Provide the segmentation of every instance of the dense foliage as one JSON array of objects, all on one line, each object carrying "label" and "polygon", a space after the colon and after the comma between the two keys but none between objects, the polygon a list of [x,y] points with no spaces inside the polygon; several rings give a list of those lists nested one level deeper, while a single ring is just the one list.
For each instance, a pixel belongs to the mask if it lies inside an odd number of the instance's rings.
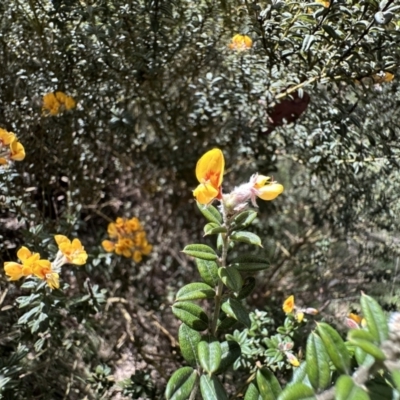
[{"label": "dense foliage", "polygon": [[[0,3],[0,128],[15,134],[19,140],[4,144],[4,133],[0,140],[0,262],[18,262],[17,252],[23,246],[54,261],[58,253],[54,235],[79,238],[89,256],[85,266],[61,268],[59,290],[51,290],[41,280],[9,281],[5,273],[0,275],[0,395],[7,399],[162,398],[170,374],[183,364],[177,341],[179,325],[170,308],[181,286],[198,280],[194,260],[181,252],[189,243],[213,243],[202,236],[203,216],[198,211],[191,191],[196,187],[195,165],[200,156],[215,146],[222,149],[228,162],[223,184],[228,192],[256,172],[272,176],[286,188],[277,201],[261,204],[252,226],[264,245],[257,251],[243,243],[240,249],[268,259],[271,266],[257,274],[257,286],[246,302],[255,325],[230,334],[240,343],[248,345],[226,381],[246,383],[250,371],[274,345],[260,351],[259,343],[284,324],[283,301],[294,293],[299,304],[320,309],[318,318],[330,322],[343,334],[346,314],[360,310],[359,289],[376,298],[385,311],[398,310],[399,223],[400,92],[399,88],[400,40],[400,9],[394,0],[270,1],[190,0],[5,0]],[[117,229],[118,218],[138,219],[138,240]],[[294,337],[294,352],[306,347],[307,334],[316,327],[308,321]],[[282,384],[290,380],[293,365],[285,361],[279,368],[278,378]],[[121,247],[102,247],[109,238]],[[227,384],[230,395],[240,394]],[[6,166],[1,159],[15,158]],[[26,155],[22,161],[21,143]]]}]

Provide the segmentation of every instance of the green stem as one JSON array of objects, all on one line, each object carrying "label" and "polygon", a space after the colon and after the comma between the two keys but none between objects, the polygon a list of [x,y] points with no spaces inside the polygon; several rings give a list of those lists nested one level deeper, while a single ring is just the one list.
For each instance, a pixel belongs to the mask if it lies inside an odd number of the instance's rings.
[{"label": "green stem", "polygon": [[[218,320],[220,312],[220,309],[222,301],[222,297],[224,286],[222,281],[218,278],[218,284],[216,293],[215,298],[215,305],[214,312],[211,324],[211,333],[214,337],[216,335],[217,325]],[[221,201],[221,205],[223,220],[224,224],[227,229],[227,233],[222,235],[223,239],[222,248],[222,254],[220,260],[220,266],[225,268],[226,266],[227,255],[229,246],[229,220],[226,214],[226,211],[223,203]]]}]

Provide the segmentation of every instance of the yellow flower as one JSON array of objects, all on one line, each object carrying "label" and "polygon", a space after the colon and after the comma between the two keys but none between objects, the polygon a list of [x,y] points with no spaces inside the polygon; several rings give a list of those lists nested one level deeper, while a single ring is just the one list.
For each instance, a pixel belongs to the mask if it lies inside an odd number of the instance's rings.
[{"label": "yellow flower", "polygon": [[23,265],[13,262],[4,262],[4,268],[7,276],[9,276],[10,280],[17,280],[24,276],[34,275],[46,281],[49,286],[53,289],[59,287],[58,280],[58,274],[53,271],[49,260],[40,259],[40,254],[36,253],[32,253],[29,249],[23,246],[18,250],[17,255]]},{"label": "yellow flower", "polygon": [[282,308],[286,315],[287,314],[292,313],[295,307],[294,298],[294,296],[292,295],[285,300]]},{"label": "yellow flower", "polygon": [[261,175],[258,175],[255,183],[254,188],[258,190],[257,195],[260,199],[268,201],[273,200],[277,197],[282,193],[284,189],[283,185],[279,184],[275,182],[271,182],[269,177]]},{"label": "yellow flower", "polygon": [[142,254],[145,255],[149,255],[151,253],[153,246],[147,243],[147,240],[145,245],[143,245],[142,250]]},{"label": "yellow flower", "polygon": [[133,255],[132,257],[135,262],[138,263],[142,260],[142,253],[139,251],[134,251]]},{"label": "yellow flower", "polygon": [[232,38],[230,45],[229,43],[229,48],[233,50],[236,50],[241,51],[246,50],[252,47],[252,40],[249,36],[245,35],[237,34]]},{"label": "yellow flower", "polygon": [[196,167],[196,177],[200,184],[197,187],[193,192],[193,195],[200,204],[206,205],[212,202],[216,198],[221,198],[220,188],[222,183],[225,164],[224,156],[220,149],[215,148],[215,149],[209,151],[202,156],[198,161]]},{"label": "yellow flower", "polygon": [[55,235],[55,240],[58,245],[59,249],[66,259],[68,263],[78,265],[83,265],[86,263],[88,255],[87,254],[79,239],[73,239],[72,242],[64,235]]},{"label": "yellow flower", "polygon": [[10,145],[10,149],[11,155],[10,153],[10,158],[15,161],[20,161],[24,159],[25,157],[25,151],[24,147],[21,143],[16,140],[14,140]]},{"label": "yellow flower", "polygon": [[315,2],[316,2],[323,5],[326,8],[328,8],[330,4],[330,1],[322,0],[315,0]]},{"label": "yellow flower", "polygon": [[117,255],[122,255],[125,257],[130,258],[132,255],[132,250],[134,247],[134,243],[132,239],[126,238],[120,238],[116,244],[115,245],[115,251]]},{"label": "yellow flower", "polygon": [[304,312],[300,311],[297,311],[295,314],[295,318],[296,318],[298,322],[302,322],[304,318]]},{"label": "yellow flower", "polygon": [[350,313],[348,316],[348,318],[352,320],[358,324],[361,324],[361,322],[363,318],[359,315],[354,313]]}]

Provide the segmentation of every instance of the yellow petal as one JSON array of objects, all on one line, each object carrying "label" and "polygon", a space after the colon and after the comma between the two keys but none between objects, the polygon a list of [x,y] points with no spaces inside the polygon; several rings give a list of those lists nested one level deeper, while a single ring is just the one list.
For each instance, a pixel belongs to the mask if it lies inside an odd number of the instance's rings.
[{"label": "yellow petal", "polygon": [[59,91],[55,93],[55,96],[57,100],[61,103],[65,103],[66,98],[69,97],[64,93]]},{"label": "yellow petal", "polygon": [[18,250],[17,255],[17,257],[23,262],[25,261],[33,255],[33,254],[29,249],[24,246],[23,246]]},{"label": "yellow petal", "polygon": [[135,251],[133,254],[133,257],[132,257],[135,262],[138,263],[142,260],[142,255],[139,251]]},{"label": "yellow petal", "polygon": [[58,289],[59,287],[59,274],[55,272],[49,272],[51,273],[47,273],[45,277],[46,281],[46,282],[51,289]]},{"label": "yellow petal", "polygon": [[304,318],[304,312],[297,312],[295,316],[295,318],[296,318],[298,322],[302,322]]},{"label": "yellow petal", "polygon": [[67,96],[64,103],[65,105],[66,110],[70,110],[76,107],[76,102],[72,97],[68,96]]},{"label": "yellow petal", "polygon": [[208,204],[214,199],[218,196],[219,191],[210,184],[200,184],[193,192],[193,194],[197,201],[201,204],[206,205]]},{"label": "yellow petal", "polygon": [[24,147],[21,143],[16,140],[10,144],[10,149],[11,153],[10,157],[12,160],[19,161],[23,160],[25,157],[25,151]]},{"label": "yellow petal", "polygon": [[283,307],[283,310],[286,314],[291,313],[293,312],[295,303],[294,302],[294,296],[292,295],[285,300],[282,309]]},{"label": "yellow petal", "polygon": [[104,240],[102,243],[102,245],[103,249],[107,252],[111,252],[114,251],[115,247],[115,244],[112,242],[108,240]]},{"label": "yellow petal", "polygon": [[264,200],[268,201],[273,200],[282,193],[284,189],[282,184],[274,183],[269,185],[264,186],[259,189],[258,188],[258,192],[257,196],[263,200]]},{"label": "yellow petal", "polygon": [[216,189],[220,187],[222,182],[225,164],[224,156],[220,149],[215,148],[209,151],[202,156],[198,161],[196,167],[196,176],[197,180],[201,183],[205,183],[209,182]]},{"label": "yellow petal", "polygon": [[348,316],[348,318],[352,320],[358,324],[360,324],[363,318],[359,315],[354,313],[350,313]]},{"label": "yellow petal", "polygon": [[254,188],[259,189],[263,187],[269,182],[271,181],[271,178],[267,176],[259,175],[257,175],[256,183],[254,184]]},{"label": "yellow petal", "polygon": [[9,278],[11,281],[18,280],[25,275],[22,273],[23,266],[17,263],[13,262],[5,262],[4,265],[4,269],[6,274]]},{"label": "yellow petal", "polygon": [[70,243],[70,241],[66,236],[62,235],[55,235],[54,238],[58,246],[59,245],[62,243]]},{"label": "yellow petal", "polygon": [[9,132],[4,129],[0,128],[0,143],[4,145],[10,145],[16,138],[15,134],[11,132]]},{"label": "yellow petal", "polygon": [[252,40],[249,36],[245,35],[237,34],[232,38],[231,44],[229,46],[230,49],[237,50],[244,50],[248,49],[252,47]]}]

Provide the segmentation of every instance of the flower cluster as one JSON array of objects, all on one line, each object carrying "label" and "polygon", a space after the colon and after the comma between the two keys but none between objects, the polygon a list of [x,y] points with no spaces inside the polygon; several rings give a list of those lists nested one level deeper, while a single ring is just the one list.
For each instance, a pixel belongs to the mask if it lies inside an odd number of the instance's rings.
[{"label": "flower cluster", "polygon": [[308,308],[300,308],[295,305],[294,296],[292,295],[285,300],[282,308],[286,315],[287,314],[294,314],[295,319],[299,322],[302,322],[305,314],[314,315],[318,314],[318,310],[314,308],[306,307]]},{"label": "flower cluster", "polygon": [[15,134],[0,128],[0,165],[6,165],[10,160],[17,161],[22,161],[25,157],[25,150],[22,144],[18,140]]},{"label": "flower cluster", "polygon": [[56,235],[55,240],[58,245],[59,250],[53,263],[46,259],[41,259],[40,253],[33,253],[27,248],[23,246],[18,250],[17,255],[21,263],[13,262],[4,262],[4,271],[11,281],[15,281],[25,277],[36,277],[45,281],[51,289],[59,289],[59,274],[63,265],[69,263],[69,264],[82,265],[86,263],[87,258],[87,254],[79,240],[75,239],[71,242],[68,238],[62,235]]},{"label": "flower cluster", "polygon": [[225,164],[224,156],[220,149],[215,148],[209,151],[202,156],[197,163],[196,168],[196,177],[199,182],[197,188],[193,191],[193,195],[200,204],[208,205],[215,199],[222,201],[228,210],[239,211],[247,206],[249,200],[255,208],[257,206],[256,201],[256,197],[268,201],[274,199],[283,192],[283,186],[274,181],[269,177],[262,175],[255,174],[250,178],[249,182],[236,187],[231,193],[224,195],[221,188]]},{"label": "flower cluster", "polygon": [[146,237],[146,233],[143,228],[140,222],[136,217],[128,219],[118,217],[115,222],[113,222],[108,225],[108,234],[111,240],[104,240],[102,243],[104,250],[108,252],[114,252],[118,255],[121,255],[127,258],[132,258],[137,263],[139,263],[144,255],[148,255],[152,250],[152,245],[149,244]]},{"label": "flower cluster", "polygon": [[230,45],[229,43],[229,48],[232,50],[243,51],[251,48],[253,43],[251,38],[250,37],[246,35],[236,34],[232,39]]},{"label": "flower cluster", "polygon": [[43,102],[42,111],[43,115],[48,116],[52,116],[57,115],[61,113],[65,110],[70,110],[76,107],[76,102],[74,98],[65,94],[65,93],[59,91],[53,92],[43,95]]}]

